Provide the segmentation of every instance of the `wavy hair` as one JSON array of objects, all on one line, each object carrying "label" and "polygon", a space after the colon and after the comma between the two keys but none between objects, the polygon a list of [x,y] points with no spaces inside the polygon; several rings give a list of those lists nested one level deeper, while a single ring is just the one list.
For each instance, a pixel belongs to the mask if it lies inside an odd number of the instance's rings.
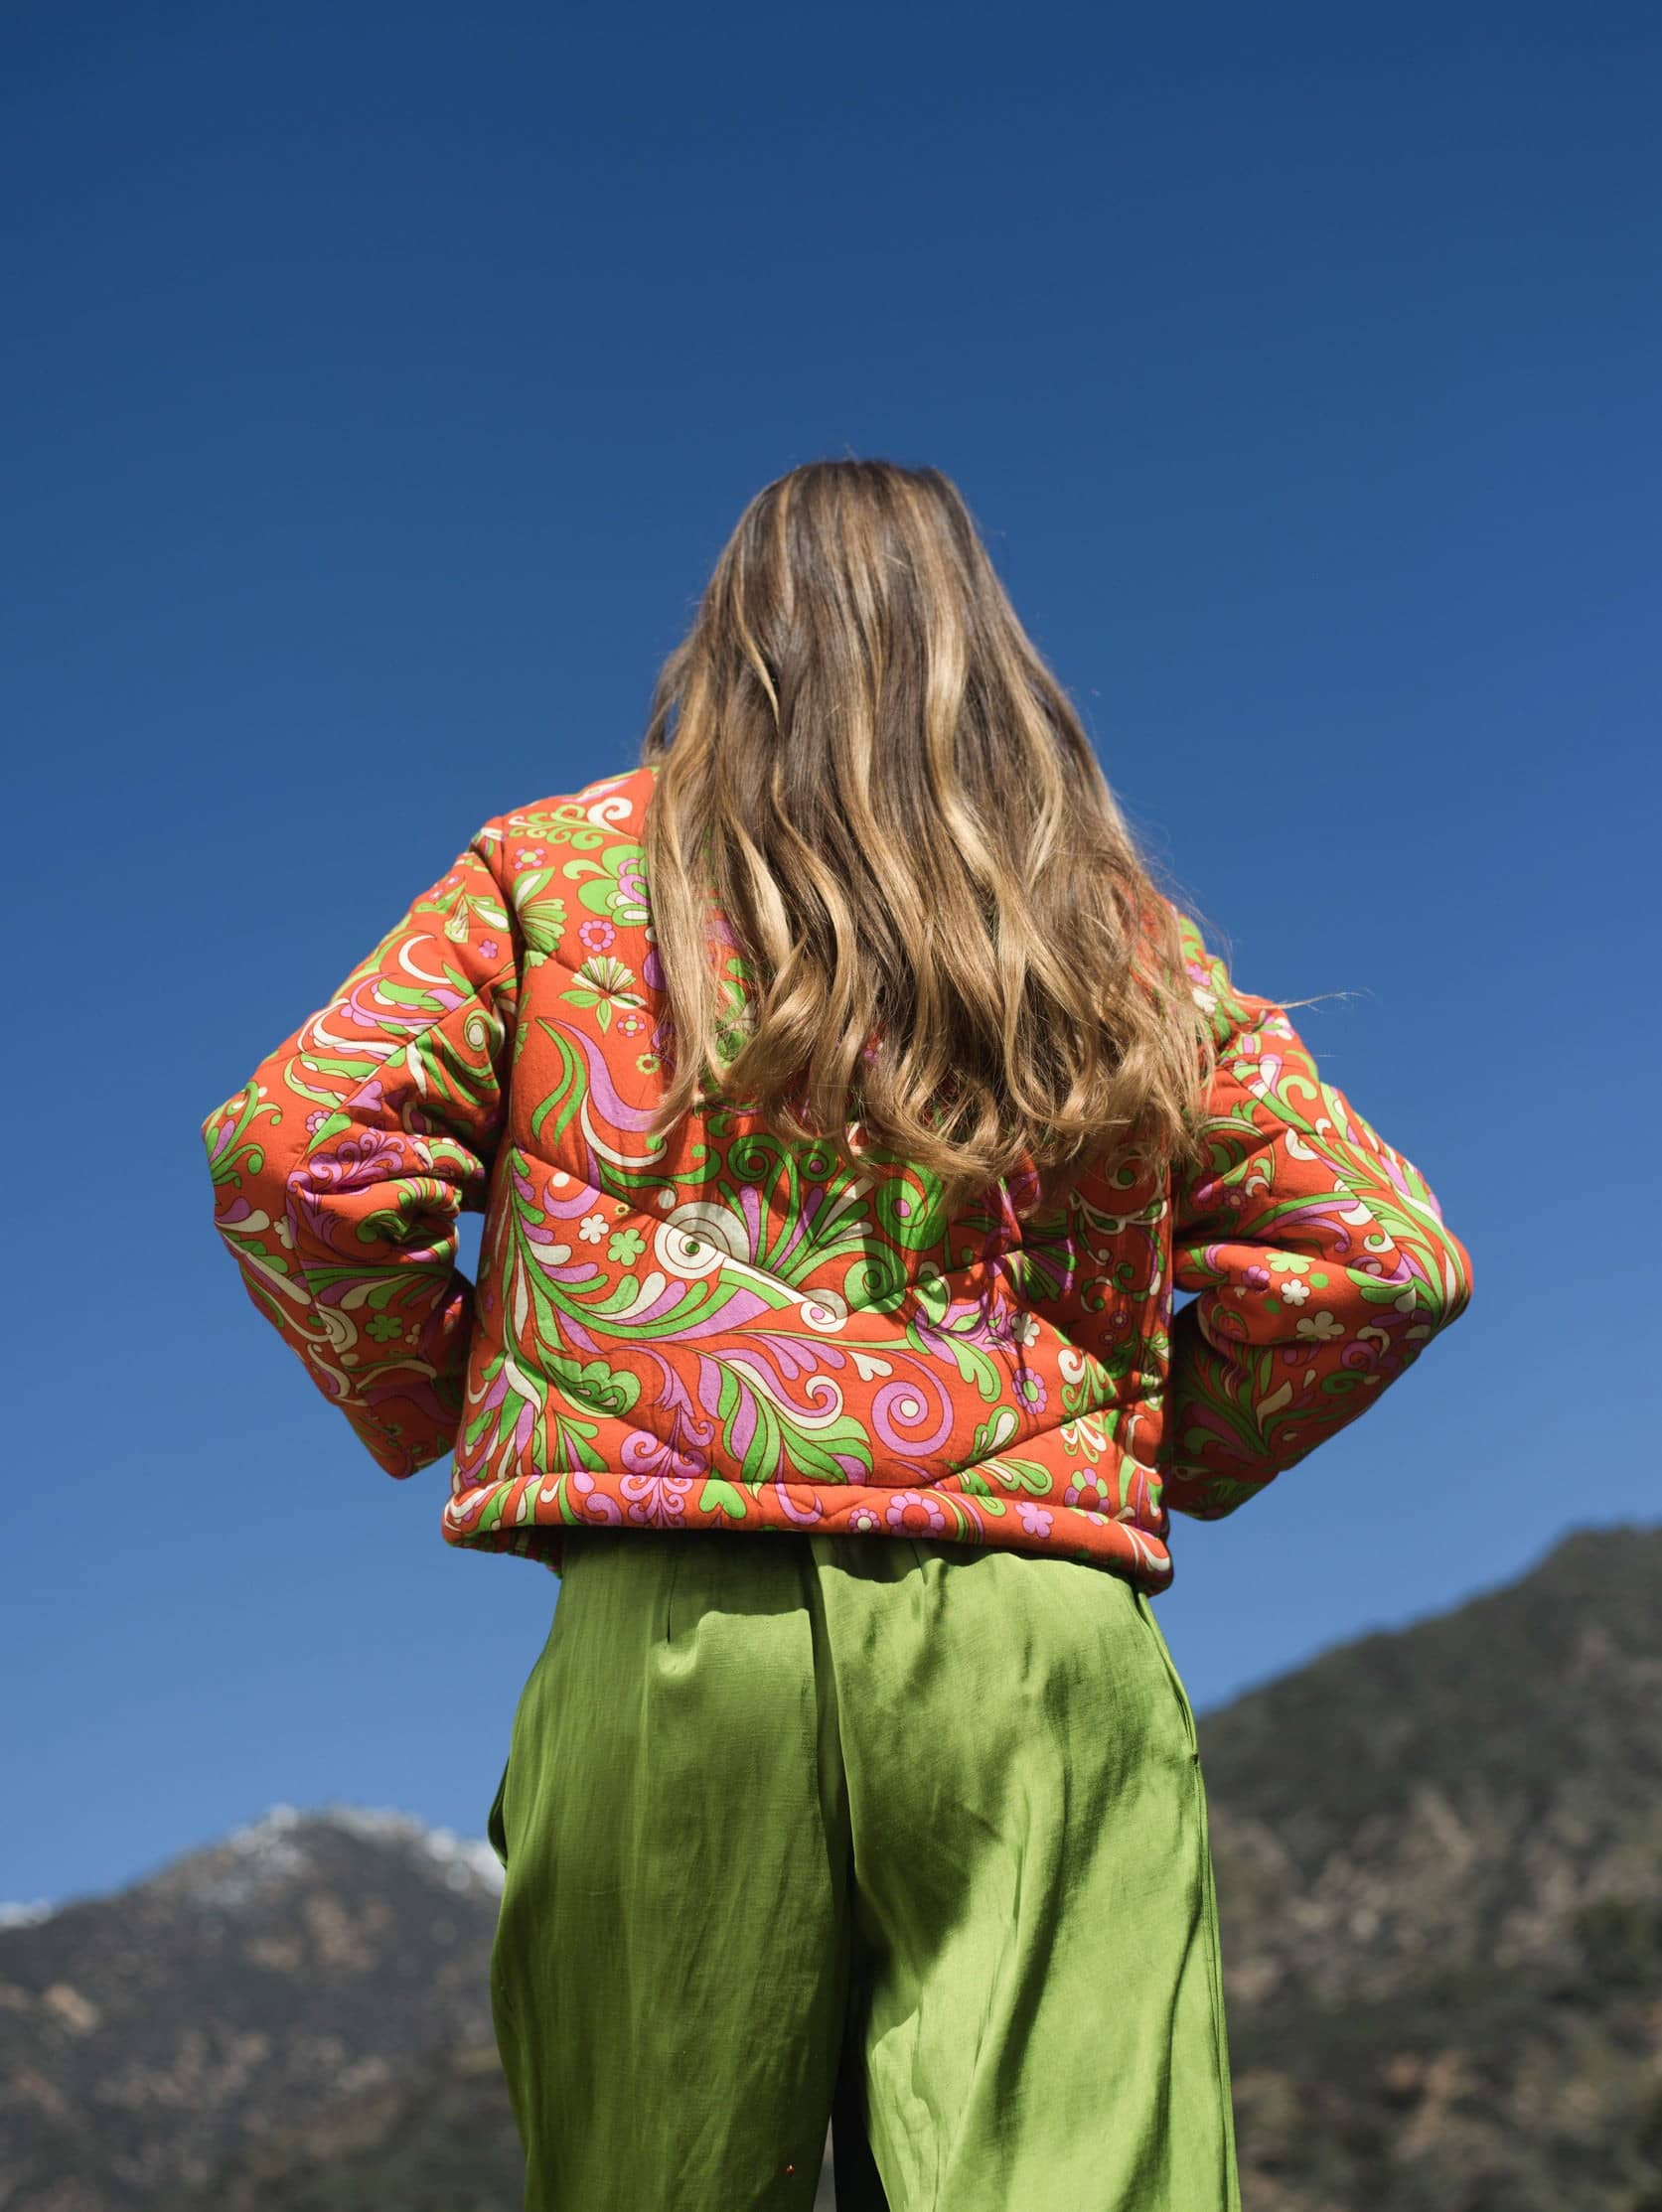
[{"label": "wavy hair", "polygon": [[886,1146],[938,1181],[946,1213],[1003,1179],[1016,1188],[1018,1215],[1063,1203],[1085,1171],[1131,1149],[1163,1172],[1197,1157],[1199,1112],[1215,1060],[1214,1034],[1185,973],[1175,911],[1130,831],[1072,704],[1019,623],[959,490],[941,471],[853,458],[814,461],[775,479],[749,503],[716,562],[689,629],[658,674],[640,760],[656,769],[643,851],[668,1014],[657,1038],[671,1072],[655,1134],[698,1105],[740,1106],[787,1142],[831,1139],[849,1174],[868,1173],[870,1147]]}]

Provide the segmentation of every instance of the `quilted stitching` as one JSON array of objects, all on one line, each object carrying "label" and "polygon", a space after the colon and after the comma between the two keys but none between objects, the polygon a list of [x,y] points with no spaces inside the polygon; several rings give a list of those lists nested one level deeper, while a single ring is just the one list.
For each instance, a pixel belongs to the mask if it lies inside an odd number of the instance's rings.
[{"label": "quilted stitching", "polygon": [[[949,1222],[935,1180],[871,1147],[869,1171],[849,1179],[829,1148],[781,1146],[752,1115],[703,1111],[651,1147],[644,1131],[662,1084],[655,1038],[663,1003],[640,839],[655,774],[645,766],[492,819],[340,986],[202,1125],[220,1230],[250,1295],[387,1473],[400,1477],[454,1455],[441,1529],[452,1545],[516,1552],[559,1569],[561,1530],[576,1523],[933,1536],[1089,1559],[1157,1592],[1170,1582],[1169,1513],[1214,1520],[1238,1507],[1363,1410],[1469,1302],[1471,1261],[1423,1175],[1323,1080],[1283,1007],[1239,990],[1188,915],[1178,915],[1187,975],[1220,1046],[1201,1166],[1172,1185],[1086,1176],[1061,1228],[1021,1237],[1003,1190]],[[485,1211],[478,1289],[456,1268],[456,1217]]]}]

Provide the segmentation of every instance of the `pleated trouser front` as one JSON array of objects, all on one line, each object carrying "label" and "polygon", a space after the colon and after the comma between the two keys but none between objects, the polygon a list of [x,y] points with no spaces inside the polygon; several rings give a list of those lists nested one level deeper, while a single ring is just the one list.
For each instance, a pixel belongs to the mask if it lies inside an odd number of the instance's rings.
[{"label": "pleated trouser front", "polygon": [[568,1532],[552,1627],[520,1696],[488,1829],[506,1874],[490,1974],[498,2042],[527,2162],[526,2212],[809,2212],[832,2110],[839,2212],[1240,2212],[1216,1902],[1194,1714],[1146,1595],[1103,1566],[924,1539],[597,1529]]}]

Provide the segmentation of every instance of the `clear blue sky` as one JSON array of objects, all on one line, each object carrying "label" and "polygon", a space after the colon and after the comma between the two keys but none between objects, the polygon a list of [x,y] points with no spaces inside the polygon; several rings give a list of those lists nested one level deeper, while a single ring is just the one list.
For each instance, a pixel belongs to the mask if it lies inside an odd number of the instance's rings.
[{"label": "clear blue sky", "polygon": [[0,1826],[0,1898],[59,1898],[126,1881],[277,1801],[389,1804],[478,1835],[558,1584],[534,1564],[450,1550],[438,1533],[447,1462],[396,1485],[372,1462],[247,1300],[216,1237],[198,1123],[332,987],[489,814],[632,763],[653,679],[744,502],[794,463],[846,451],[942,466],[966,491],[1023,619],[1076,699],[1145,844],[1228,932],[1240,982],[1271,995],[1338,994],[1298,1017],[1327,1074],[1427,1173],[1475,1261],[1472,1309],[1367,1417],[1224,1524],[1181,1523],[1162,1622],[1199,1708],[1372,1627],[1405,1623],[1526,1569],[1568,1527],[1656,1518],[1657,1204],[1646,1117],[1654,1098],[1662,19],[1649,7],[760,8],[466,8],[68,6],[10,11],[0,44],[5,228],[3,710],[11,737],[12,1436],[4,1566],[5,1777],[21,1815]]}]

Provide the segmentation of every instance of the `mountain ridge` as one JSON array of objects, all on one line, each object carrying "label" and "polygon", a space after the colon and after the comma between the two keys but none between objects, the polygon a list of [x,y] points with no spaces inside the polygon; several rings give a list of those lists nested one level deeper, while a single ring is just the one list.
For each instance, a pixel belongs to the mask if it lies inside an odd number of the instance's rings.
[{"label": "mountain ridge", "polygon": [[[1662,2212],[1662,1523],[1573,1530],[1524,1574],[1408,1625],[1367,1631],[1196,1715],[1217,1870],[1245,2212]],[[489,2017],[488,1959],[503,1875],[489,1844],[395,1811],[335,1803],[309,1811],[281,1804],[118,1890],[0,1920],[0,2212],[515,2212],[519,2159]]]}]

